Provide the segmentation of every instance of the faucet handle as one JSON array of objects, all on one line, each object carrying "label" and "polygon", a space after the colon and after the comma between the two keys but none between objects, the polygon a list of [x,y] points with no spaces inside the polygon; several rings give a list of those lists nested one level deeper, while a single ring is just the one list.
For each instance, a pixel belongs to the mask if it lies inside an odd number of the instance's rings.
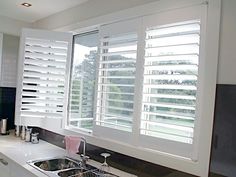
[{"label": "faucet handle", "polygon": [[87,161],[91,158],[90,157],[83,154],[80,154],[81,159],[85,161]]}]

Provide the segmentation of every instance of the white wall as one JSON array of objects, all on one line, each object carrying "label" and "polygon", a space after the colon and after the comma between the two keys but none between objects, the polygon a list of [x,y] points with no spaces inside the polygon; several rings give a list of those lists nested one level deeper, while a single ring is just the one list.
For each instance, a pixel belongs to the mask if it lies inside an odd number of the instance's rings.
[{"label": "white wall", "polygon": [[8,34],[12,35],[19,36],[21,32],[21,29],[25,27],[29,27],[33,26],[29,23],[28,23],[21,21],[10,18],[4,16],[0,16],[0,32],[5,33],[3,34]]},{"label": "white wall", "polygon": [[218,70],[218,84],[236,84],[236,0],[223,0],[222,7],[221,25],[220,40],[220,44]]},{"label": "white wall", "polygon": [[83,21],[100,16],[107,14],[125,9],[139,5],[145,4],[151,2],[158,1],[160,0],[91,0],[89,1],[84,3],[78,6],[53,15],[46,18],[38,21],[34,23],[34,27],[38,28],[51,29],[57,29],[63,27]]}]

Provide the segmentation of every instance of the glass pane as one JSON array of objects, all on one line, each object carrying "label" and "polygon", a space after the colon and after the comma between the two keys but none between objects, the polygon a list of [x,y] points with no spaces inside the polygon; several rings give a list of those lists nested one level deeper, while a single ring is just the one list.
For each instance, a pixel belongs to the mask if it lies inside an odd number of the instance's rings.
[{"label": "glass pane", "polygon": [[74,43],[73,47],[74,51],[73,56],[73,61],[71,78],[70,87],[70,99],[69,105],[70,103],[69,112],[69,125],[78,128],[88,130],[92,130],[93,123],[94,107],[94,94],[96,74],[96,64],[98,45],[98,32],[94,30],[94,32],[77,35],[74,38]]}]

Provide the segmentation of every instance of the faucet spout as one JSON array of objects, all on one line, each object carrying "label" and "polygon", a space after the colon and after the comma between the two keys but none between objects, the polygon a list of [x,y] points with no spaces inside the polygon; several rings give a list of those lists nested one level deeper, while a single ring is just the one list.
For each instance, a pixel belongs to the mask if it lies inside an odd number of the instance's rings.
[{"label": "faucet spout", "polygon": [[86,139],[83,137],[81,137],[81,141],[83,141],[83,155],[86,156]]},{"label": "faucet spout", "polygon": [[83,137],[81,137],[81,141],[83,141],[83,154],[80,154],[82,166],[85,167],[86,167],[86,164],[89,158],[90,157],[86,156],[86,139]]}]

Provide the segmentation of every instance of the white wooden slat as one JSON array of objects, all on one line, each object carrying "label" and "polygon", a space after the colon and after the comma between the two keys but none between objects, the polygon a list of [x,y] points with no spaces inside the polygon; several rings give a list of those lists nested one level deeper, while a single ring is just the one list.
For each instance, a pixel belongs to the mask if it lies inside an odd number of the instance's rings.
[{"label": "white wooden slat", "polygon": [[22,97],[26,96],[29,97],[45,98],[57,99],[61,99],[63,103],[64,94],[63,96],[63,94],[53,93],[45,93],[35,92],[23,91],[22,93]]},{"label": "white wooden slat", "polygon": [[[109,119],[118,120],[122,120],[132,122],[132,117],[125,116],[118,114],[104,113],[97,113],[99,112],[95,113],[98,115],[102,115],[104,119]],[[98,120],[97,122],[99,122]]]},{"label": "white wooden slat", "polygon": [[182,46],[180,47],[189,46],[199,46],[199,43],[179,43],[181,44],[176,44],[162,45],[148,46],[148,44],[146,48],[147,50],[150,49],[157,49],[157,50],[161,48],[173,47],[177,47]]},{"label": "white wooden slat", "polygon": [[167,70],[178,70],[176,71],[183,70],[191,70],[196,71],[198,70],[198,66],[196,65],[145,65],[144,68],[145,66],[145,70],[152,71],[160,70],[158,71]]},{"label": "white wooden slat", "polygon": [[99,83],[100,86],[109,86],[107,87],[111,86],[124,87],[136,87],[134,85],[128,84],[109,84],[103,83]]},{"label": "white wooden slat", "polygon": [[98,123],[102,123],[106,125],[112,125],[118,127],[122,127],[129,128],[131,127],[126,125],[115,123],[114,123],[106,121],[95,121]]},{"label": "white wooden slat", "polygon": [[162,84],[164,85],[158,84],[160,85],[156,84],[144,84],[144,86],[143,84],[144,88],[148,88],[153,89],[151,88],[156,89],[165,89],[180,90],[197,90],[197,87],[195,86],[189,85],[191,86],[187,85],[172,85],[168,84],[170,85],[166,85]]},{"label": "white wooden slat", "polygon": [[135,71],[136,69],[134,67],[130,68],[132,67],[128,68],[129,67],[125,68],[106,68],[108,69],[104,68],[99,68],[99,71]]},{"label": "white wooden slat", "polygon": [[46,66],[48,65],[57,67],[64,68],[66,67],[66,63],[64,62],[55,61],[45,60],[41,60],[29,59],[25,59],[25,64],[38,65]]},{"label": "white wooden slat", "polygon": [[[160,133],[165,134],[167,136],[175,136],[179,138],[187,139],[191,139],[192,141],[193,137],[193,136],[191,132],[189,132],[178,130],[174,130],[163,127],[156,125],[155,126],[156,128],[152,130],[153,129],[149,129],[141,128],[141,131],[146,131],[153,134]],[[149,123],[148,126],[150,125]]]},{"label": "white wooden slat", "polygon": [[33,72],[28,72],[26,70],[23,74],[24,77],[30,77],[39,78],[48,79],[48,78],[56,80],[63,81],[64,79],[64,75],[56,74],[41,73]]},{"label": "white wooden slat", "polygon": [[[54,92],[58,94],[60,94],[56,92],[61,92],[63,93],[65,89],[65,88],[56,87],[50,86],[52,87],[45,86],[41,86],[27,85],[23,85],[22,90],[31,90],[41,92],[45,91],[43,92],[49,92],[50,95],[53,91]],[[33,91],[32,93],[34,93]]]},{"label": "white wooden slat", "polygon": [[170,134],[156,131],[155,132],[153,131],[146,130],[140,129],[141,134],[143,134],[147,136],[152,136],[158,138],[169,140],[173,141],[174,140],[178,142],[186,143],[190,144],[188,143],[192,144],[193,140],[192,138],[185,137],[177,135]]},{"label": "white wooden slat", "polygon": [[181,22],[177,24],[176,23],[174,24],[163,25],[161,26],[150,27],[145,31],[149,32],[153,32],[152,31],[156,32],[157,30],[161,31],[162,29],[162,32],[166,32],[170,33],[170,31],[166,31],[166,29],[172,29],[172,31],[177,31],[176,28],[179,28],[181,32],[182,31],[185,30],[189,31],[190,29],[190,31],[195,30],[200,30],[200,24],[201,24],[199,20],[193,20],[195,21],[184,22],[181,23]]},{"label": "white wooden slat", "polygon": [[136,54],[137,50],[133,50],[127,51],[128,50],[124,51],[115,52],[105,53],[101,53],[100,55],[101,57],[112,56],[120,55],[131,54]]},{"label": "white wooden slat", "polygon": [[26,46],[25,49],[27,51],[31,52],[35,52],[39,53],[37,52],[47,53],[51,53],[55,54],[66,55],[67,53],[67,49],[51,48],[45,47],[41,47],[37,46],[37,47],[30,46]]},{"label": "white wooden slat", "polygon": [[24,71],[27,71],[25,70],[36,72],[34,71],[41,72],[53,73],[60,74],[65,74],[65,69],[59,68],[49,67],[45,67],[33,66],[25,65],[24,67]]},{"label": "white wooden slat", "polygon": [[184,75],[180,74],[182,75],[173,74],[165,75],[163,74],[157,75],[146,74],[144,75],[145,79],[161,80],[197,80],[197,76],[195,75]]},{"label": "white wooden slat", "polygon": [[135,76],[99,76],[100,79],[135,79]]},{"label": "white wooden slat", "polygon": [[[144,121],[145,123],[158,126],[162,128],[172,129],[178,131],[182,131],[188,133],[188,134],[193,133],[193,128],[189,127],[186,127],[174,125],[169,124],[161,123],[150,121]],[[175,134],[178,135],[178,133]]]},{"label": "white wooden slat", "polygon": [[100,61],[100,64],[111,64],[124,63],[135,63],[136,61],[136,59],[130,60],[131,59],[127,60],[108,60]]},{"label": "white wooden slat", "polygon": [[178,95],[164,94],[157,94],[143,93],[144,97],[159,98],[165,98],[176,99],[191,100],[196,100],[196,96],[182,95]]},{"label": "white wooden slat", "polygon": [[52,99],[54,100],[50,99],[51,100],[47,99],[35,98],[22,98],[22,103],[25,102],[31,103],[35,103],[50,104],[59,105],[63,105],[62,100],[58,100]]},{"label": "white wooden slat", "polygon": [[63,118],[61,113],[53,113],[47,112],[33,111],[21,110],[20,112],[21,116],[38,116],[42,117],[40,116],[47,117],[52,117],[59,118]]},{"label": "white wooden slat", "polygon": [[128,46],[132,46],[137,45],[137,41],[132,41],[134,42],[129,42],[121,43],[110,45],[109,44],[107,45],[100,46],[102,47],[100,48],[101,50],[113,48],[123,47]]},{"label": "white wooden slat", "polygon": [[133,112],[133,109],[125,108],[121,107],[109,106],[104,107],[102,106],[97,106],[98,108],[107,109],[107,110],[110,109],[115,110],[124,111]]},{"label": "white wooden slat", "polygon": [[63,48],[67,48],[68,46],[68,42],[56,41],[45,40],[32,38],[26,38],[26,44],[29,45],[34,45],[48,47]]},{"label": "white wooden slat", "polygon": [[134,104],[132,103],[135,103],[131,100],[127,100],[123,99],[123,100],[116,99],[112,99],[106,98],[107,99],[102,98],[102,100],[99,96],[98,99],[99,100],[108,101],[113,102],[126,103]]},{"label": "white wooden slat", "polygon": [[[173,37],[178,36],[193,35],[200,35],[200,34],[199,30],[192,31],[191,29],[191,31],[181,32],[172,33],[168,34],[155,35],[155,34],[151,37],[150,38],[146,38],[146,40],[158,39],[159,38]],[[149,32],[149,36],[150,34],[152,32]],[[156,31],[153,32],[156,33]]]},{"label": "white wooden slat", "polygon": [[24,78],[23,83],[24,84],[26,83],[31,84],[35,84],[39,85],[43,84],[42,85],[44,84],[58,86],[62,86],[64,85],[64,81],[47,80],[37,79],[32,79]]},{"label": "white wooden slat", "polygon": [[128,40],[129,41],[133,41],[131,40],[137,41],[137,34],[131,34],[131,33],[127,35],[116,36],[104,37],[99,40],[102,42],[107,42],[105,43],[110,42],[118,42],[123,41],[123,42]]},{"label": "white wooden slat", "polygon": [[[167,111],[161,111],[151,112],[143,111],[143,114],[146,115],[152,115],[164,117],[168,118],[168,117],[177,119],[190,120],[194,120],[195,115],[194,114],[180,113],[171,113]],[[145,120],[145,118],[142,118],[142,120]]]},{"label": "white wooden slat", "polygon": [[142,103],[146,106],[149,106],[161,107],[170,108],[180,109],[189,110],[194,110],[196,109],[194,105],[182,105],[178,104],[166,103],[158,102],[156,103],[144,102]]},{"label": "white wooden slat", "polygon": [[25,52],[25,57],[28,58],[34,58],[34,59],[38,58],[47,60],[51,59],[50,60],[62,61],[66,61],[66,56],[62,55],[50,54],[39,53],[35,53]]},{"label": "white wooden slat", "polygon": [[167,55],[163,55],[158,57],[159,56],[149,56],[145,57],[145,61],[148,62],[161,62],[166,61],[164,62],[170,61],[168,62],[179,61],[190,61],[196,63],[194,64],[198,64],[198,54],[196,54],[192,53],[194,54],[190,54],[174,55],[170,55],[172,54]]},{"label": "white wooden slat", "polygon": [[134,93],[122,92],[106,92],[98,90],[99,93],[102,94],[114,94],[123,95],[127,95],[134,96]]},{"label": "white wooden slat", "polygon": [[172,125],[181,126],[183,127],[194,128],[193,121],[187,121],[183,119],[184,120],[178,119],[174,119],[176,120],[166,118],[162,118],[158,117],[159,118],[153,119],[148,120],[142,119],[142,122],[149,124],[150,121],[150,125],[155,125],[157,123],[167,124]]},{"label": "white wooden slat", "polygon": [[47,112],[48,111],[56,111],[61,112],[63,111],[63,107],[55,107],[47,105],[43,106],[38,105],[34,104],[23,104],[23,102],[21,108],[24,109],[34,110]]}]

